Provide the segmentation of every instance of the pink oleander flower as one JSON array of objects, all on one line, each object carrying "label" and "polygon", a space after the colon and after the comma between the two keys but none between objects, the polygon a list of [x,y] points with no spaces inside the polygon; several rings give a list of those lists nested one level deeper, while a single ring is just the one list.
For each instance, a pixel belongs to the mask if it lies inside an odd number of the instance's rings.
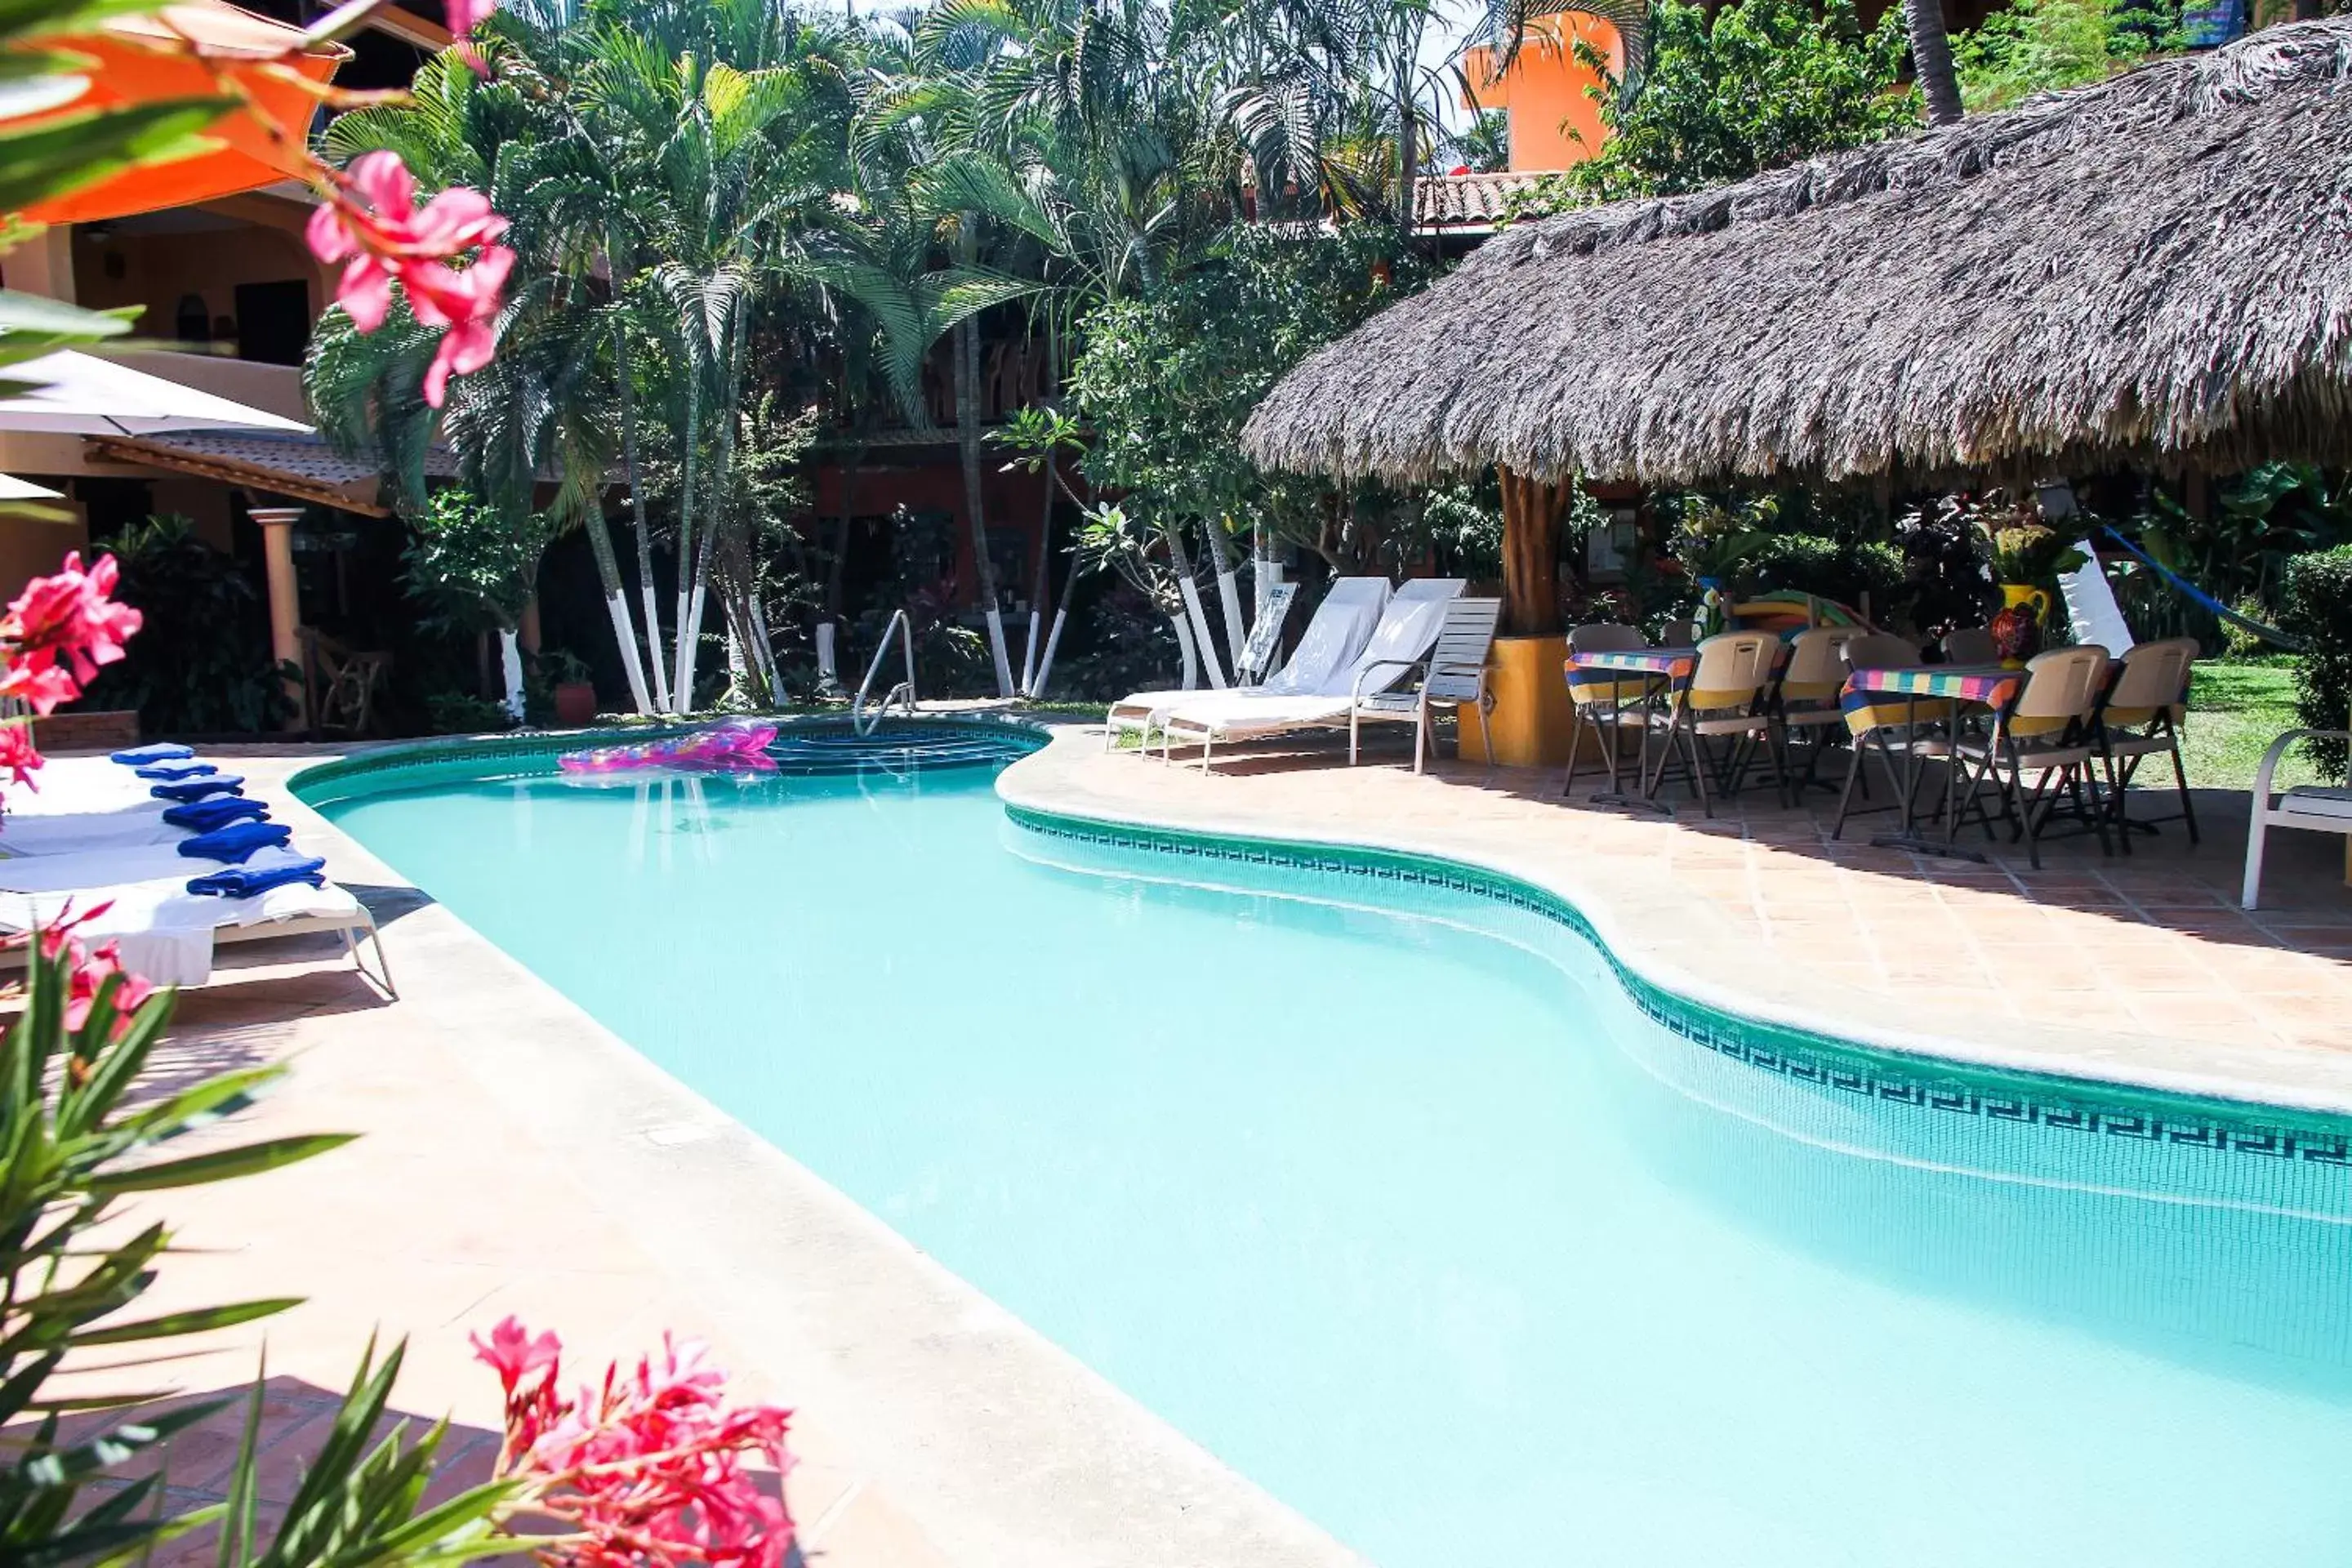
[{"label": "pink oleander flower", "polygon": [[[481,193],[462,186],[445,189],[419,208],[415,178],[396,153],[377,151],[357,159],[341,177],[331,203],[314,211],[307,235],[312,252],[326,263],[347,263],[336,296],[361,333],[375,331],[390,312],[393,283],[399,282],[417,322],[444,333],[423,385],[427,404],[439,407],[450,375],[468,374],[488,363],[495,347],[494,321],[515,258],[513,251],[495,243],[509,226]],[[479,250],[471,265],[459,269],[447,264],[468,250]]]},{"label": "pink oleander flower", "polygon": [[110,976],[122,976],[113,999],[117,1017],[110,1035],[117,1038],[130,1027],[131,1016],[157,989],[152,983],[128,969],[121,962],[119,942],[110,939],[90,949],[73,934],[76,929],[104,914],[112,906],[109,900],[75,915],[68,910],[38,933],[43,954],[52,961],[63,957],[71,964],[65,1022],[68,1030],[78,1031],[86,1025],[101,986]]},{"label": "pink oleander flower", "polygon": [[66,1016],[67,1028],[77,1031],[85,1026],[101,984],[111,975],[122,976],[112,1001],[118,1016],[112,1033],[119,1037],[130,1026],[131,1016],[156,989],[152,984],[129,970],[121,963],[119,942],[110,939],[86,952],[77,943],[71,943],[75,963]]},{"label": "pink oleander flower", "polygon": [[642,1357],[627,1377],[617,1362],[607,1367],[600,1386],[582,1386],[572,1400],[558,1395],[561,1343],[551,1332],[534,1337],[511,1316],[474,1343],[478,1358],[497,1371],[506,1395],[506,1429],[498,1471],[526,1483],[524,1510],[555,1519],[566,1533],[537,1552],[551,1568],[674,1568],[691,1562],[717,1568],[780,1568],[793,1539],[794,1525],[782,1500],[765,1492],[746,1461],[764,1460],[780,1479],[792,1466],[784,1443],[791,1412],[765,1405],[727,1409],[724,1374],[705,1362],[703,1347],[666,1336],[659,1355]]},{"label": "pink oleander flower", "polygon": [[497,1371],[505,1393],[511,1398],[522,1380],[532,1373],[558,1366],[562,1342],[551,1331],[531,1339],[517,1318],[509,1316],[494,1328],[488,1342],[478,1334],[468,1336],[478,1359]]},{"label": "pink oleander flower", "polygon": [[77,697],[100,667],[122,658],[125,641],[138,630],[142,617],[137,609],[113,602],[110,595],[119,579],[119,566],[112,555],[102,556],[85,573],[79,552],[68,553],[59,574],[33,580],[0,619],[0,644],[5,644],[5,669],[0,671],[0,695],[21,698],[43,714]]},{"label": "pink oleander flower", "polygon": [[12,782],[37,791],[37,784],[34,775],[45,762],[36,748],[29,725],[21,722],[0,725],[0,769],[7,770]]},{"label": "pink oleander flower", "polygon": [[477,75],[487,78],[489,74],[488,64],[473,47],[472,35],[481,21],[497,9],[496,0],[445,0],[445,19],[465,62]]}]

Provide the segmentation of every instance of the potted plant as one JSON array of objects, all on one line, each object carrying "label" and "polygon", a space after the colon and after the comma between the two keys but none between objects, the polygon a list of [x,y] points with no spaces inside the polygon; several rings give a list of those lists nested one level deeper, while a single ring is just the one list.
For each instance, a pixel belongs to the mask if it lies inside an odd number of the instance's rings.
[{"label": "potted plant", "polygon": [[585,663],[567,649],[552,649],[542,655],[553,676],[552,700],[557,727],[575,730],[593,724],[597,710],[597,695]]},{"label": "potted plant", "polygon": [[2018,668],[2040,651],[2057,578],[2082,566],[2089,559],[2074,540],[2021,510],[1998,521],[1978,523],[1988,542],[1990,570],[2001,594],[2002,604],[1990,627],[2004,663]]}]

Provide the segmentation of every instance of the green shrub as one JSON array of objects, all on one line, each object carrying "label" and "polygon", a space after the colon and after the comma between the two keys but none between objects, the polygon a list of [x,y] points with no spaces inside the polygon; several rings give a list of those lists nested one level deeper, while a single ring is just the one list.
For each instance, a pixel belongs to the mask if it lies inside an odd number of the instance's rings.
[{"label": "green shrub", "polygon": [[[2352,544],[2292,558],[2285,570],[2282,595],[2281,627],[2308,643],[2297,670],[2298,710],[2304,726],[2341,731],[2352,717]],[[2343,742],[2319,742],[2308,748],[2325,775],[2342,779],[2347,762]]]},{"label": "green shrub", "polygon": [[152,735],[199,735],[271,731],[293,710],[270,656],[268,623],[260,595],[234,558],[205,542],[185,517],[166,515],[131,524],[103,545],[121,563],[120,600],[142,610],[143,626],[121,660],[105,668],[87,689],[86,705],[93,709],[136,709],[143,732]]},{"label": "green shrub", "polygon": [[1820,534],[1791,533],[1767,535],[1752,546],[1737,577],[1742,592],[1757,594],[1779,591],[1807,593],[1857,606],[1867,597],[1875,615],[1884,615],[1906,577],[1903,553],[1892,545],[1876,542],[1843,541]]},{"label": "green shrub", "polygon": [[446,691],[428,694],[425,700],[430,729],[434,734],[475,734],[500,732],[514,726],[511,715],[502,703],[468,691]]}]

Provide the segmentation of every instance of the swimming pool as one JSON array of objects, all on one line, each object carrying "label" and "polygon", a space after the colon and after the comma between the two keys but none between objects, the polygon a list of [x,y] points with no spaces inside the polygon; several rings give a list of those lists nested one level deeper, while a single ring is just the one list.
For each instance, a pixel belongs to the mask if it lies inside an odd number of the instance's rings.
[{"label": "swimming pool", "polygon": [[794,1156],[1241,1471],[1386,1568],[1464,1564],[2200,1563],[2239,1553],[2327,1562],[2352,1520],[2352,1180],[2336,1128],[2281,1131],[2189,1104],[2081,1104],[2031,1083],[1920,1079],[1864,1058],[1806,1058],[1682,1017],[1669,1029],[1633,1004],[1605,960],[1548,910],[1381,863],[1289,865],[1254,848],[1173,854],[1060,823],[1008,819],[986,765],[594,790],[525,775],[326,800],[329,816],[653,1059]]}]

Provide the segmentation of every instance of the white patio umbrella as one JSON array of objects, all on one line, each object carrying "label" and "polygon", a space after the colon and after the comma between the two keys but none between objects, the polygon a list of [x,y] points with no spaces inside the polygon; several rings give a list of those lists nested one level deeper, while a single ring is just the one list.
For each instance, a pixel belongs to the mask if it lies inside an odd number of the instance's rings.
[{"label": "white patio umbrella", "polygon": [[38,384],[38,390],[19,397],[0,398],[0,432],[134,437],[202,429],[237,429],[310,433],[309,426],[89,354],[62,351],[7,367],[5,380]]},{"label": "white patio umbrella", "polygon": [[0,474],[0,501],[15,500],[62,499],[63,492],[7,474]]}]

